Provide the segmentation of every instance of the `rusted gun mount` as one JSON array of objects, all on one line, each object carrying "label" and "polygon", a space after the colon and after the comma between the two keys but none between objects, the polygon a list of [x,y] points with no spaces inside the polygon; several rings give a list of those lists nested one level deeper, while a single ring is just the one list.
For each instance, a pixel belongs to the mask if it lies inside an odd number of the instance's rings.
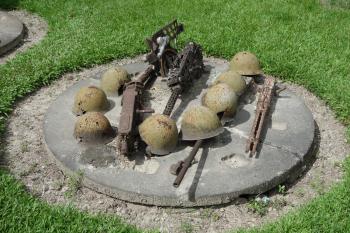
[{"label": "rusted gun mount", "polygon": [[146,61],[155,66],[156,70],[160,70],[160,75],[164,77],[167,76],[168,70],[172,67],[173,62],[177,55],[177,50],[171,47],[170,42],[176,38],[184,29],[182,24],[177,22],[177,20],[173,20],[172,22],[162,28],[145,41],[151,51],[150,53],[146,55]]},{"label": "rusted gun mount", "polygon": [[258,89],[258,95],[259,95],[257,104],[256,109],[256,113],[248,140],[247,141],[246,148],[246,152],[249,152],[251,156],[255,155],[257,148],[258,144],[260,141],[261,134],[266,116],[268,113],[271,103],[273,95],[278,94],[282,89],[278,91],[276,89],[276,82],[274,78],[272,77],[265,77],[264,79],[264,83],[262,87]]},{"label": "rusted gun mount", "polygon": [[164,110],[163,114],[170,116],[171,113],[175,105],[177,99],[180,94],[191,84],[193,80],[201,77],[204,68],[203,59],[201,48],[197,43],[190,42],[178,56],[174,62],[174,67],[170,69],[167,84],[171,89],[172,93],[170,97]]},{"label": "rusted gun mount", "polygon": [[118,133],[117,140],[117,149],[120,155],[128,155],[130,151],[129,147],[137,148],[137,142],[136,137],[138,136],[137,125],[141,122],[143,114],[148,113],[152,113],[155,111],[152,109],[147,109],[143,108],[142,101],[142,95],[144,90],[145,84],[149,81],[151,77],[155,76],[154,66],[150,65],[146,70],[138,75],[135,80],[130,82],[126,84],[123,94],[122,103],[122,109],[120,117]]}]

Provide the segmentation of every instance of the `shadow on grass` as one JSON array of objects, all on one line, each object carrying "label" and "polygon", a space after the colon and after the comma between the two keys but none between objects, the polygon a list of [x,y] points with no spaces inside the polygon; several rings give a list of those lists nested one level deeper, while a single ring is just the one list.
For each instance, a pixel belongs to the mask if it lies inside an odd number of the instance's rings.
[{"label": "shadow on grass", "polygon": [[7,10],[11,10],[15,9],[19,6],[20,0],[1,0],[0,3],[0,10],[2,9]]}]

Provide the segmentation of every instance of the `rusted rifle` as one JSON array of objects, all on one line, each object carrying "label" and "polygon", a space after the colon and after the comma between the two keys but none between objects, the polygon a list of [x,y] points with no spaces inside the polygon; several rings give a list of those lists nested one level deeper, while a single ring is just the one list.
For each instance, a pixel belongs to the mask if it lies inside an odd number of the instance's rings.
[{"label": "rusted rifle", "polygon": [[[177,57],[173,64],[174,66],[169,72],[169,78],[167,84],[172,89],[172,93],[163,112],[164,115],[170,116],[175,104],[178,97],[187,87],[191,86],[192,81],[201,77],[204,69],[203,58],[201,48],[198,44],[191,42],[184,49]],[[178,187],[191,164],[197,152],[201,145],[203,140],[197,140],[189,156],[183,161],[179,161],[178,163],[171,167],[171,172],[175,175],[177,175],[177,177],[173,184],[176,187]]]},{"label": "rusted rifle", "polygon": [[138,145],[131,145],[137,143],[136,137],[138,136],[137,126],[141,121],[142,114],[147,113],[152,113],[155,111],[152,109],[144,109],[142,103],[142,95],[144,90],[145,84],[149,81],[151,77],[155,76],[155,71],[153,65],[149,65],[146,70],[138,75],[135,80],[128,83],[125,86],[122,99],[122,107],[119,124],[118,130],[117,143],[117,151],[122,155],[128,155],[130,151],[130,146],[135,148]]},{"label": "rusted rifle", "polygon": [[[205,139],[200,139],[196,141],[189,155],[183,160],[181,160],[171,166],[170,169],[171,174],[176,175],[176,177],[173,183],[173,186],[177,188],[181,183],[188,169],[191,165],[199,149],[203,143]],[[224,114],[219,114],[219,118],[221,119],[223,115]]]},{"label": "rusted rifle", "polygon": [[174,60],[177,55],[177,51],[175,48],[171,47],[170,42],[176,39],[179,34],[184,31],[183,24],[177,22],[176,18],[170,23],[162,28],[145,41],[151,51],[146,57],[147,62],[154,65],[156,69],[160,71],[160,75],[164,77],[167,76],[168,72],[172,65]]},{"label": "rusted rifle", "polygon": [[170,115],[175,105],[176,101],[178,97],[184,90],[190,86],[193,80],[201,77],[204,68],[203,59],[201,48],[198,44],[191,42],[186,45],[186,46],[181,53],[179,53],[176,59],[173,64],[174,67],[170,69],[167,84],[171,89],[172,93],[163,112],[164,116],[165,115],[171,116]]},{"label": "rusted rifle", "polygon": [[258,94],[259,96],[256,108],[256,112],[255,116],[249,137],[247,141],[246,148],[246,152],[250,152],[251,156],[255,155],[257,148],[257,146],[260,140],[262,129],[263,129],[264,121],[270,107],[271,102],[273,95],[275,95],[276,90],[275,86],[276,82],[274,78],[268,76],[264,78],[264,83],[262,87],[263,88],[258,89]]}]

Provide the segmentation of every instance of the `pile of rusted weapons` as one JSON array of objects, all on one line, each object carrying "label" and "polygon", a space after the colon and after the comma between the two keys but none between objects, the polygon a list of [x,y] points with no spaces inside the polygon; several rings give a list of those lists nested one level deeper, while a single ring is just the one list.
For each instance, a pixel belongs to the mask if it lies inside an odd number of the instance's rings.
[{"label": "pile of rusted weapons", "polygon": [[[101,88],[93,86],[83,88],[76,94],[73,112],[79,117],[75,126],[74,135],[80,142],[107,141],[115,137],[115,133],[106,117],[100,113],[108,108],[108,103],[106,95],[122,94],[121,108],[117,134],[117,156],[129,157],[135,151],[145,147],[145,156],[163,155],[171,153],[176,148],[179,132],[175,122],[171,117],[174,107],[179,96],[190,88],[197,79],[201,78],[204,71],[203,57],[200,45],[190,41],[179,53],[171,44],[184,29],[182,25],[175,20],[159,30],[150,38],[146,39],[146,43],[150,49],[150,53],[146,57],[148,67],[131,80],[130,75],[121,67],[111,69],[104,73],[101,82]],[[256,152],[264,122],[270,105],[272,96],[275,91],[275,78],[263,76],[259,62],[254,54],[247,52],[239,52],[231,59],[230,70],[221,74],[207,90],[201,101],[202,105],[189,108],[183,113],[181,123],[181,140],[196,141],[188,157],[171,166],[170,172],[177,176],[173,184],[175,188],[179,186],[188,168],[189,168],[204,140],[217,136],[224,131],[223,126],[224,119],[233,118],[236,112],[240,96],[244,96],[248,89],[253,89],[259,96],[257,104],[255,120],[249,137],[247,141],[246,151],[253,156]],[[155,110],[144,107],[143,97],[145,89],[150,88],[155,78],[160,76],[165,77],[171,94],[162,114],[149,115]],[[248,85],[245,77],[251,77]],[[147,144],[141,147],[140,143]]]}]

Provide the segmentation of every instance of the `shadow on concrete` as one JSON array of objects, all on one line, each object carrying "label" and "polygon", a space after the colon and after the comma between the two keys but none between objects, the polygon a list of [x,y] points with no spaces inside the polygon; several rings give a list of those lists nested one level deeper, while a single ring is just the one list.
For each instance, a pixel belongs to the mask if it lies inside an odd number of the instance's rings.
[{"label": "shadow on concrete", "polygon": [[209,150],[207,145],[204,145],[202,152],[202,154],[198,163],[197,169],[191,185],[188,192],[188,199],[193,202],[197,201],[196,200],[196,196],[195,195],[200,178],[208,155]]},{"label": "shadow on concrete", "polygon": [[291,177],[286,181],[287,187],[292,186],[296,184],[300,179],[302,179],[311,168],[315,161],[316,161],[318,152],[320,147],[321,136],[320,132],[319,127],[316,121],[314,121],[315,128],[314,135],[314,139],[306,155],[305,156],[303,161],[300,161],[305,165],[300,168],[301,170],[292,171],[290,174],[294,174],[296,175]]}]

